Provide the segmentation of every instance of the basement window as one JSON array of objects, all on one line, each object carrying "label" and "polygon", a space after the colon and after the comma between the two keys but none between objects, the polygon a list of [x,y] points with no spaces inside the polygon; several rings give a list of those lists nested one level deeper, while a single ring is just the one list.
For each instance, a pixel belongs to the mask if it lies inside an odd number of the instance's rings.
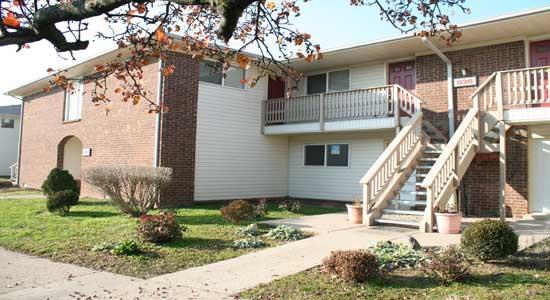
[{"label": "basement window", "polygon": [[324,144],[320,145],[304,145],[304,166],[317,166],[340,167],[345,167],[349,166],[349,144]]},{"label": "basement window", "polygon": [[222,68],[221,64],[215,62],[205,61],[201,61],[200,66],[199,81],[235,88],[241,89],[245,89],[245,85],[241,81],[245,79],[245,70],[241,68],[231,67],[225,72],[225,78],[222,73]]},{"label": "basement window", "polygon": [[83,91],[84,89],[82,81],[73,81],[73,89],[65,92],[65,101],[64,116],[63,120],[67,122],[67,121],[71,121],[80,120],[81,118],[82,105]]},{"label": "basement window", "polygon": [[15,126],[15,120],[13,119],[6,118],[2,118],[0,124],[0,128],[6,128],[13,129]]}]

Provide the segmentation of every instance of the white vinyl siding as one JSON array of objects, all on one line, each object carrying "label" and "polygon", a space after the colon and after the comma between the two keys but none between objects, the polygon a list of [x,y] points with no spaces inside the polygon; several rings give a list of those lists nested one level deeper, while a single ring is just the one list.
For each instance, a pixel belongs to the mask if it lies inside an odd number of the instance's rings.
[{"label": "white vinyl siding", "polygon": [[82,102],[83,94],[83,81],[73,81],[73,90],[65,92],[65,100],[64,121],[72,121],[81,119]]},{"label": "white vinyl siding", "polygon": [[261,101],[267,98],[267,79],[262,79],[255,88],[249,88],[242,90],[204,83],[199,83],[199,90],[197,120],[197,135],[195,177],[195,201],[265,197],[282,197],[288,194],[287,184],[288,169],[288,137],[263,136],[261,132]]},{"label": "white vinyl siding", "polygon": [[[392,130],[374,133],[329,134],[315,135],[293,136],[289,138],[289,193],[290,197],[313,199],[345,201],[352,201],[353,197],[362,195],[362,188],[359,181],[384,150],[384,140],[391,140],[395,134]],[[349,167],[304,166],[304,146],[309,144],[349,144]]]},{"label": "white vinyl siding", "polygon": [[14,124],[13,128],[6,128],[0,127],[0,176],[6,176],[10,175],[10,171],[9,167],[13,164],[17,162],[18,145],[19,135],[19,124],[20,120],[18,116],[0,116],[0,119],[10,119],[14,120]]}]

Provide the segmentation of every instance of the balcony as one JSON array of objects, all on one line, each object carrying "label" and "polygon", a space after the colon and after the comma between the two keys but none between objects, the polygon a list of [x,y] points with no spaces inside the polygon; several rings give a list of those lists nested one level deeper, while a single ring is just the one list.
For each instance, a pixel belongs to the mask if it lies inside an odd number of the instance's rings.
[{"label": "balcony", "polygon": [[288,98],[268,100],[263,102],[262,113],[262,130],[265,135],[329,132],[337,132],[391,128],[395,128],[398,124],[400,116],[412,115],[419,104],[418,98],[398,85],[389,85],[387,86],[311,95]]}]

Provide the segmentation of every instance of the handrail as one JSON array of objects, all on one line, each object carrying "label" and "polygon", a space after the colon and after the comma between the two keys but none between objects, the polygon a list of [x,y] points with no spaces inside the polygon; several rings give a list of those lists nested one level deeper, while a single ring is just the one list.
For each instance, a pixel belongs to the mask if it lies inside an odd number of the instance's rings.
[{"label": "handrail", "polygon": [[497,72],[494,72],[474,91],[470,97],[470,99],[472,99],[486,86],[492,81],[495,76],[496,76]]},{"label": "handrail", "polygon": [[16,162],[9,167],[10,171],[10,181],[14,182],[15,181],[17,180],[18,176],[18,163]]}]

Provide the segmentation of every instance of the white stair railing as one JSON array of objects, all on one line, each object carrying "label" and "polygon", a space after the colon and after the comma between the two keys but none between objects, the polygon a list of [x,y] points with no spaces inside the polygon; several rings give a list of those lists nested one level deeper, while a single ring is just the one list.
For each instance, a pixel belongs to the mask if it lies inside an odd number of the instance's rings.
[{"label": "white stair railing", "polygon": [[370,214],[379,214],[382,209],[383,203],[389,201],[391,191],[395,189],[400,182],[395,178],[403,171],[402,166],[405,161],[409,160],[421,150],[422,136],[423,138],[421,102],[417,97],[400,86],[396,86],[393,91],[394,95],[399,95],[396,100],[395,113],[397,117],[400,109],[412,115],[407,125],[403,128],[379,157],[360,181],[363,187],[363,216],[364,223],[369,224],[372,218],[366,216]]},{"label": "white stair railing", "polygon": [[10,171],[10,181],[13,183],[17,182],[18,176],[18,163],[14,163],[9,167]]}]

